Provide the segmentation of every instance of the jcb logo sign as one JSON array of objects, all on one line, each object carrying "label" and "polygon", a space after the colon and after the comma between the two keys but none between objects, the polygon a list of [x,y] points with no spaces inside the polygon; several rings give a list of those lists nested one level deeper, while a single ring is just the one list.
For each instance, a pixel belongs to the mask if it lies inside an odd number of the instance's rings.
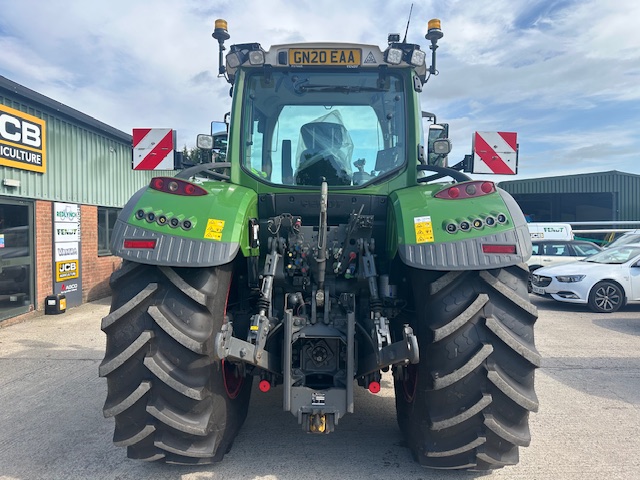
[{"label": "jcb logo sign", "polygon": [[79,277],[78,260],[68,260],[70,261],[56,262],[56,281],[61,282]]},{"label": "jcb logo sign", "polygon": [[46,122],[36,117],[0,104],[0,165],[29,170],[41,173],[46,173]]}]

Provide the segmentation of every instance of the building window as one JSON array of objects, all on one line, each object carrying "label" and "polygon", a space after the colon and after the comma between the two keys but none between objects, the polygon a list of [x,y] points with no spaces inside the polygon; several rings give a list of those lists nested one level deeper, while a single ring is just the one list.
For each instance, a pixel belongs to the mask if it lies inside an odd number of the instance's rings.
[{"label": "building window", "polygon": [[104,256],[111,255],[109,247],[111,236],[115,225],[116,219],[121,209],[117,208],[98,207],[98,256]]}]

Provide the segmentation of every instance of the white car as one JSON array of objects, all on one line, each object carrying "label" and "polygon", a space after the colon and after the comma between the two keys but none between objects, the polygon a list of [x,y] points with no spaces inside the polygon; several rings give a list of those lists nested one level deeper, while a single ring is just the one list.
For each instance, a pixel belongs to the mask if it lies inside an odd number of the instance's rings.
[{"label": "white car", "polygon": [[594,255],[573,263],[540,268],[531,275],[533,293],[548,296],[558,301],[567,303],[586,304],[595,312],[608,313],[615,312],[629,301],[640,300],[640,242],[606,249]]},{"label": "white car", "polygon": [[546,240],[544,241],[532,241],[532,255],[527,263],[531,272],[543,267],[551,266],[557,264],[573,262],[595,254],[603,249],[590,241],[562,240]]}]

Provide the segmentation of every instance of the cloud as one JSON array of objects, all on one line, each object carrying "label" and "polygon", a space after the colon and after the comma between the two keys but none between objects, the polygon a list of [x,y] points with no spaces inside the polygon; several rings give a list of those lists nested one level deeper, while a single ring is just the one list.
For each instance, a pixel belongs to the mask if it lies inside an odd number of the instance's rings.
[{"label": "cloud", "polygon": [[[218,43],[211,36],[215,18],[227,19],[232,43],[259,42],[266,48],[276,44],[308,41],[354,42],[385,46],[388,32],[404,35],[410,3],[393,0],[338,2],[334,0],[258,1],[147,0],[98,2],[50,0],[46,2],[0,0],[0,74],[128,132],[134,127],[149,126],[178,128],[179,142],[193,145],[197,133],[207,132],[211,120],[221,120],[230,107],[229,85],[217,76]],[[523,176],[539,174],[541,164],[549,174],[570,169],[575,172],[598,165],[640,174],[640,162],[635,161],[640,145],[636,132],[640,117],[640,32],[634,19],[640,18],[640,3],[629,0],[605,3],[592,0],[496,0],[489,3],[464,0],[415,2],[407,40],[428,47],[424,36],[428,18],[441,17],[444,34],[438,50],[438,76],[430,78],[421,99],[424,110],[435,112],[440,120],[450,123],[456,162],[470,151],[473,131],[518,131],[521,148],[520,171]]]}]

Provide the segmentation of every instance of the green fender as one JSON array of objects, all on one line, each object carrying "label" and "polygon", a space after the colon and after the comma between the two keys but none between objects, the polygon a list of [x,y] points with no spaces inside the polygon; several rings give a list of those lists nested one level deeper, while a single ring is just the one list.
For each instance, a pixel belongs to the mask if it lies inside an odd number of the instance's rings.
[{"label": "green fender", "polygon": [[[207,191],[205,196],[184,196],[166,193],[146,187],[138,191],[125,206],[118,217],[111,236],[111,251],[124,259],[149,264],[178,267],[197,267],[216,266],[231,262],[240,249],[245,257],[258,255],[258,249],[251,249],[249,245],[249,223],[251,218],[257,218],[257,195],[253,190],[240,186],[218,181],[193,182]],[[139,243],[135,246],[143,248],[131,248],[131,240],[140,241],[148,240],[152,243]]]},{"label": "green fender", "polygon": [[[416,268],[445,271],[456,270],[478,270],[503,267],[525,262],[531,255],[532,249],[530,237],[524,216],[514,199],[505,191],[499,188],[494,193],[472,198],[444,199],[436,198],[434,194],[450,185],[426,184],[414,186],[391,193],[389,206],[391,222],[388,235],[389,257],[399,256],[403,263]],[[471,226],[468,231],[463,231],[459,227],[466,220]],[[503,253],[501,246],[515,246],[512,252]],[[454,232],[446,231],[449,224],[458,226]],[[465,182],[461,182],[459,188],[464,188]],[[486,250],[494,250],[491,254]],[[498,217],[504,221],[498,222]]]}]

